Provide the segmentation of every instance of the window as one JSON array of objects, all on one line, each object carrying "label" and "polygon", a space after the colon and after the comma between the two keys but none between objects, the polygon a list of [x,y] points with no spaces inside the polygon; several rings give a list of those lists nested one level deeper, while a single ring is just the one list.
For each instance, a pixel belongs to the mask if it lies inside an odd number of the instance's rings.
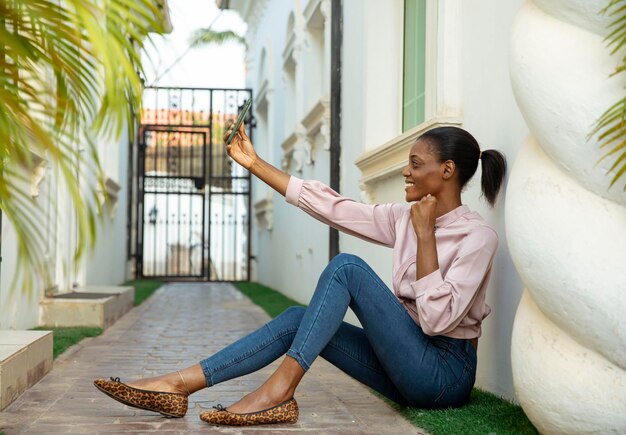
[{"label": "window", "polygon": [[425,52],[426,46],[425,42],[426,36],[426,0],[404,0],[404,47],[403,96],[403,119],[402,128],[403,132],[415,127],[425,121]]}]

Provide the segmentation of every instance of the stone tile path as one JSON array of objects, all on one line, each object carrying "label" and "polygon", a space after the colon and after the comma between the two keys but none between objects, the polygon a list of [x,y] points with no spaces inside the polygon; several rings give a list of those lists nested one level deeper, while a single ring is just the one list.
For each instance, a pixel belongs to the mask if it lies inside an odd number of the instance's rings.
[{"label": "stone tile path", "polygon": [[265,312],[228,284],[170,284],[160,289],[145,303],[127,314],[101,336],[85,340],[55,361],[53,371],[0,414],[0,431],[7,434],[106,433],[228,433],[245,434],[318,433],[423,434],[367,389],[320,358],[305,377],[297,392],[301,415],[298,424],[281,426],[262,426],[250,428],[222,428],[211,426],[199,420],[198,414],[218,403],[230,404],[262,383],[276,367],[277,362],[256,373],[203,390],[190,397],[190,409],[183,419],[168,419],[154,413],[128,407],[113,400],[96,390],[92,383],[95,378],[115,376],[125,379],[160,374],[195,363],[269,320]]}]

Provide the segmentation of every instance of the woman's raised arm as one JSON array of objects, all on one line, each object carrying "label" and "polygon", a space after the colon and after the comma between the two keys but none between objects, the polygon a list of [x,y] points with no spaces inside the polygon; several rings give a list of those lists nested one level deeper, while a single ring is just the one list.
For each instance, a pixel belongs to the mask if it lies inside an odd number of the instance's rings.
[{"label": "woman's raised arm", "polygon": [[[287,187],[290,179],[290,175],[259,158],[254,149],[253,145],[245,132],[245,128],[244,123],[241,123],[238,131],[235,135],[230,144],[226,146],[226,150],[229,156],[239,164],[250,171],[255,176],[267,184],[279,193],[284,196],[286,195]],[[231,125],[224,136],[224,143],[232,131],[233,125]]]},{"label": "woman's raised arm", "polygon": [[[395,223],[397,214],[405,208],[396,204],[370,205],[358,203],[348,198],[343,197],[321,182],[300,180],[276,168],[258,157],[251,142],[246,134],[242,123],[231,143],[225,147],[229,156],[283,196],[287,196],[287,190],[290,185],[291,197],[286,197],[288,202],[298,207],[316,219],[339,230],[371,242],[391,247],[395,240]],[[232,125],[225,134],[225,141],[232,131]]]}]

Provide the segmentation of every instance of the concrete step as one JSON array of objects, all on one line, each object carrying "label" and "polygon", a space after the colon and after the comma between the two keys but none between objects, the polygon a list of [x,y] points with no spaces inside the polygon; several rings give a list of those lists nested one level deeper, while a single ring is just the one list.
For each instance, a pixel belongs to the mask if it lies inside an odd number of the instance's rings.
[{"label": "concrete step", "polygon": [[134,288],[129,286],[88,286],[83,288],[79,288],[72,292],[44,298],[40,303],[40,313],[39,322],[42,327],[66,327],[81,326],[98,327],[105,329],[112,325],[134,306]]},{"label": "concrete step", "polygon": [[7,330],[0,330],[0,410],[5,408],[25,391],[36,383],[47,373],[51,370],[53,358],[53,335],[51,331]]}]

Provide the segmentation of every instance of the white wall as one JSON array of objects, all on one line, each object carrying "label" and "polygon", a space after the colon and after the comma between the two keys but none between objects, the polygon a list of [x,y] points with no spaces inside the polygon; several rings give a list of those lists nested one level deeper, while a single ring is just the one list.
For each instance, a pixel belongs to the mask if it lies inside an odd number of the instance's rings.
[{"label": "white wall", "polygon": [[85,269],[85,276],[86,284],[95,285],[118,285],[126,280],[126,259],[128,230],[127,225],[128,218],[127,214],[129,188],[128,183],[128,155],[129,145],[128,128],[125,128],[118,141],[101,141],[100,145],[103,170],[105,171],[105,175],[121,186],[114,211],[111,213],[109,209],[105,207],[103,219],[99,222],[97,240],[92,252],[86,256]]},{"label": "white wall", "polygon": [[[464,23],[462,36],[463,44],[462,54],[463,126],[475,136],[483,149],[496,148],[506,155],[510,168],[528,131],[514,98],[510,82],[509,67],[509,41],[514,18],[523,1],[519,0],[505,2],[494,0],[481,0],[463,4]],[[481,214],[497,231],[500,241],[486,302],[492,307],[492,312],[483,324],[483,335],[479,347],[479,363],[476,383],[485,389],[513,398],[514,392],[512,380],[510,352],[513,320],[523,289],[523,285],[512,262],[506,238],[504,213],[506,200],[504,193],[507,185],[502,187],[502,193],[494,209],[490,209],[485,201],[480,198],[480,166],[471,184],[464,195],[464,201]]]},{"label": "white wall", "polygon": [[15,272],[17,267],[17,257],[16,259],[17,245],[16,234],[10,222],[3,215],[2,230],[2,261],[0,264],[0,330],[5,329],[29,329],[38,325],[38,316],[39,300],[43,294],[43,286],[39,285],[34,285],[28,293],[22,289],[21,280],[14,283]]},{"label": "white wall", "polygon": [[[2,259],[0,273],[0,329],[27,329],[38,325],[39,301],[46,290],[55,288],[64,289],[73,279],[74,269],[70,261],[74,237],[67,231],[71,228],[71,222],[66,189],[58,181],[58,176],[54,168],[46,167],[45,174],[41,179],[34,177],[32,183],[20,183],[20,190],[30,192],[33,197],[28,206],[28,210],[22,209],[21,212],[29,216],[41,231],[39,245],[46,260],[48,277],[46,281],[34,272],[29,270],[26,263],[18,264],[18,246],[17,235],[13,225],[7,216],[3,214],[2,231]],[[31,283],[26,283],[24,278],[30,279]]]}]

